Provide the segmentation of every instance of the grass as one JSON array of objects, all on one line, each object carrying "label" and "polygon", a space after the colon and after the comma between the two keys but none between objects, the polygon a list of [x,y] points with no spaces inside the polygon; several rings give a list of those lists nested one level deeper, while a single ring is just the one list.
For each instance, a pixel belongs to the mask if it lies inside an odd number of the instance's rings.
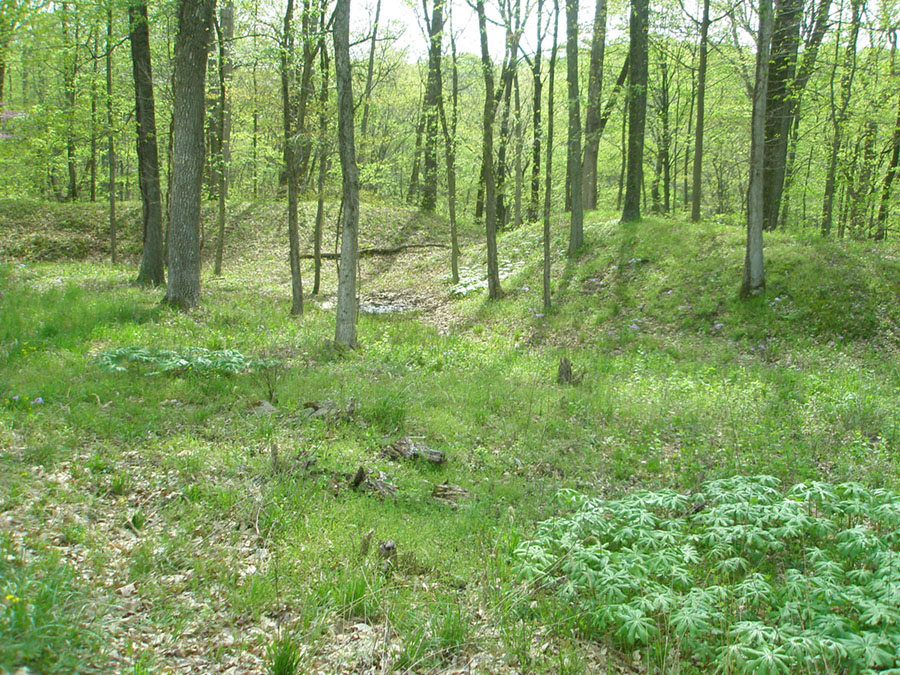
[{"label": "grass", "polygon": [[[341,672],[367,662],[402,672],[426,672],[466,661],[481,671],[594,672],[629,663],[630,651],[593,643],[552,599],[532,600],[513,572],[514,552],[541,521],[561,514],[555,495],[564,488],[610,499],[641,489],[696,490],[705,480],[766,473],[788,485],[801,480],[859,481],[873,488],[898,486],[900,273],[897,246],[820,240],[767,232],[768,291],[749,303],[737,299],[742,249],[741,229],[712,222],[696,225],[660,219],[624,227],[591,213],[581,256],[567,262],[561,237],[554,242],[554,307],[541,309],[539,228],[527,226],[501,237],[507,298],[488,304],[482,291],[459,287],[453,300],[445,250],[362,262],[362,293],[369,298],[390,290],[414,299],[416,312],[360,316],[358,352],[332,351],[333,313],[310,301],[301,320],[289,318],[289,278],[274,206],[235,210],[225,277],[204,277],[203,308],[183,315],[159,304],[161,292],[133,288],[134,267],[81,262],[36,262],[27,255],[0,267],[0,516],[11,522],[11,547],[49,557],[70,574],[72,601],[56,610],[105,647],[82,661],[85,670],[152,672],[174,654],[197,654],[209,664],[263,673],[295,643],[304,647],[303,667]],[[105,369],[102,354],[129,347],[182,354],[191,347],[280,363],[277,370]],[[364,210],[363,233],[370,245],[446,239],[446,222],[380,206]],[[443,466],[387,460],[380,449],[404,434],[420,438],[449,457]],[[393,498],[350,489],[346,477],[362,465],[398,486]],[[472,278],[481,275],[484,244],[469,227],[461,264]],[[308,419],[304,403],[329,400],[345,411],[353,398],[353,414]],[[458,484],[471,495],[453,507],[432,498],[434,484]],[[575,387],[556,384],[556,366],[566,355],[582,378]],[[378,543],[394,540],[398,559],[388,568],[378,556]],[[87,620],[84,588],[106,609],[103,617]],[[324,295],[333,293],[333,267],[324,267]],[[274,416],[254,412],[258,400],[274,402]],[[14,669],[20,662],[5,651],[0,665]],[[37,217],[17,202],[23,220]],[[273,645],[276,633],[294,642]]]}]

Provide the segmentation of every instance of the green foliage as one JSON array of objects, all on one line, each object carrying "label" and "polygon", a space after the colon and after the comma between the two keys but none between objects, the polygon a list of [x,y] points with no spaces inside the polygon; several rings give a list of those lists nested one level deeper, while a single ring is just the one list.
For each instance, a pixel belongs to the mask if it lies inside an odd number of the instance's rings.
[{"label": "green foliage", "polygon": [[14,544],[9,534],[0,534],[0,671],[25,666],[42,673],[73,672],[81,661],[97,648],[94,636],[89,632],[84,611],[88,599],[78,587],[73,571],[69,565],[53,557],[26,550]]},{"label": "green foliage", "polygon": [[192,372],[233,375],[254,370],[272,370],[279,362],[252,359],[236,350],[212,350],[196,347],[187,347],[177,351],[133,346],[101,351],[96,357],[101,366],[107,370],[121,372],[126,371],[129,364],[138,364],[150,370],[146,375],[173,374],[184,374]]},{"label": "green foliage", "polygon": [[266,662],[268,675],[294,675],[298,672],[301,661],[301,654],[299,645],[294,637],[290,635],[283,635],[274,639],[267,649]]},{"label": "green foliage", "polygon": [[571,513],[542,522],[534,538],[516,549],[517,569],[523,579],[539,582],[588,618],[593,630],[625,648],[647,648],[664,668],[675,646],[681,660],[674,666],[687,668],[691,658],[729,673],[783,673],[827,670],[851,672],[900,666],[900,495],[887,489],[868,489],[858,483],[829,484],[817,481],[797,484],[783,494],[779,481],[769,475],[709,481],[695,494],[685,495],[669,490],[635,492],[620,499],[602,500],[567,491],[559,492],[560,504]]}]

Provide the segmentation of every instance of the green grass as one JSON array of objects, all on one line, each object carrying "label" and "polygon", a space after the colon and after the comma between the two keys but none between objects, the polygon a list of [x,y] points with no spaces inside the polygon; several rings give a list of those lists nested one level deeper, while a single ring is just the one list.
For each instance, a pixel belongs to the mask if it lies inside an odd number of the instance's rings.
[{"label": "green grass", "polygon": [[[337,354],[331,347],[334,314],[309,301],[302,319],[289,318],[289,280],[274,207],[240,206],[231,227],[225,277],[204,279],[203,308],[183,314],[160,305],[161,292],[133,288],[134,268],[85,262],[5,264],[0,270],[0,515],[15,518],[25,549],[71,555],[87,588],[112,609],[133,601],[116,590],[136,583],[140,629],[158,638],[151,648],[136,648],[116,613],[99,629],[106,652],[85,662],[102,671],[113,649],[128,668],[151,670],[167,653],[192,647],[211,661],[264,670],[274,627],[303,644],[310,664],[360,658],[341,652],[336,625],[370,624],[379,637],[370,650],[397,672],[421,672],[484,656],[529,672],[593,672],[625,654],[594,652],[562,608],[546,597],[530,610],[512,568],[515,549],[532,535],[538,522],[563,512],[554,497],[563,487],[606,498],[644,489],[696,490],[705,480],[767,473],[790,485],[801,480],[858,481],[872,488],[898,486],[900,273],[897,245],[809,240],[784,233],[767,234],[768,291],[748,303],[738,299],[743,232],[727,225],[651,219],[625,227],[591,213],[583,251],[575,262],[564,259],[563,217],[554,222],[554,307],[541,309],[539,228],[527,226],[501,237],[507,298],[492,304],[476,289],[452,299],[445,250],[362,263],[362,294],[392,291],[433,300],[410,314],[359,317],[359,351]],[[249,360],[280,361],[278,370],[159,368],[130,364],[122,372],[105,369],[103,355],[126,348],[147,349],[141,354],[238,353]],[[446,239],[446,222],[374,205],[364,210],[364,238],[371,244],[396,243],[410,231],[418,242]],[[407,434],[447,453],[446,465],[391,461],[380,454],[384,445]],[[346,477],[362,465],[398,486],[395,498],[349,489]],[[484,245],[469,226],[461,263],[475,282],[482,274]],[[354,414],[322,419],[305,417],[304,403],[328,400],[345,409],[353,398]],[[439,483],[459,485],[471,495],[454,506],[434,500],[432,490]],[[582,380],[573,387],[555,383],[561,356],[569,356]],[[397,563],[385,571],[376,550],[384,539],[397,542]],[[77,603],[61,606],[74,625],[88,626]],[[259,399],[275,401],[276,415],[258,415],[252,410]],[[334,291],[333,266],[324,267],[324,292]]]}]

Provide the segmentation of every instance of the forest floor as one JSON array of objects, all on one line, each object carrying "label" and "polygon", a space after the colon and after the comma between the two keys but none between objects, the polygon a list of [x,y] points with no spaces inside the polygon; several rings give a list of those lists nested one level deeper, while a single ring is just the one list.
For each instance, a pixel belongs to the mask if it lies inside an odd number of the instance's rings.
[{"label": "forest floor", "polygon": [[[553,309],[541,308],[540,227],[525,225],[499,239],[505,299],[486,301],[481,234],[473,225],[462,229],[461,283],[451,283],[447,249],[423,248],[361,260],[359,350],[344,354],[332,348],[335,263],[323,263],[320,295],[307,298],[303,318],[289,317],[290,287],[281,207],[239,203],[230,216],[223,277],[204,267],[202,307],[183,314],[159,304],[163,292],[134,287],[138,207],[124,206],[121,266],[107,265],[102,208],[0,203],[0,672],[256,673],[293,654],[304,673],[507,673],[676,672],[648,651],[627,648],[519,574],[517,550],[533,536],[538,523],[565,510],[555,497],[563,488],[610,499],[640,489],[670,488],[686,494],[712,478],[767,473],[787,487],[801,480],[857,481],[867,486],[896,488],[900,482],[900,249],[896,243],[833,242],[788,233],[766,233],[767,292],[749,301],[738,300],[744,230],[732,224],[655,219],[625,226],[602,214],[588,214],[584,252],[573,262],[564,257],[565,218],[554,221]],[[388,206],[363,205],[361,247],[448,242],[446,220]],[[444,463],[397,456],[405,438],[443,453]],[[574,364],[574,383],[556,382],[562,357]],[[312,288],[311,262],[304,261],[305,291]],[[679,672],[704,669],[684,659]]]}]

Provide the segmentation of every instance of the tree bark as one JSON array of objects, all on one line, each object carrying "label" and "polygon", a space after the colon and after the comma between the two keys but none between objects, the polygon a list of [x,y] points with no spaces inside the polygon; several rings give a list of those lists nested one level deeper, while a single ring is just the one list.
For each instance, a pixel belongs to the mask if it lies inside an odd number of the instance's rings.
[{"label": "tree bark", "polygon": [[552,178],[552,153],[554,122],[554,107],[555,71],[557,54],[559,14],[559,0],[554,0],[553,42],[549,66],[550,71],[549,76],[547,127],[546,160],[545,170],[543,216],[543,272],[542,276],[543,296],[543,306],[546,312],[551,306],[550,276],[551,271],[550,254],[550,238],[551,234],[550,223]]},{"label": "tree bark", "polygon": [[741,297],[748,297],[760,294],[765,288],[763,256],[764,197],[763,188],[764,155],[765,149],[765,118],[770,50],[773,20],[772,13],[772,0],[761,0],[759,6],[759,30],[758,34],[755,85],[753,95],[753,107],[751,127],[751,151],[747,214],[747,237],[742,285],[740,293]]},{"label": "tree bark", "polygon": [[503,293],[499,278],[499,268],[496,237],[496,200],[493,155],[493,130],[495,106],[494,101],[494,85],[493,68],[488,45],[484,0],[476,0],[476,10],[478,15],[481,49],[482,71],[485,84],[485,97],[482,126],[482,166],[484,174],[485,196],[485,223],[487,246],[488,295],[491,300],[502,298]]},{"label": "tree bark", "polygon": [[217,195],[217,239],[215,255],[214,275],[221,276],[224,248],[225,223],[228,182],[228,166],[230,162],[230,135],[231,119],[229,97],[232,70],[231,49],[234,27],[234,8],[232,0],[228,0],[220,12],[220,19],[217,25],[219,97],[217,108],[217,120],[219,145],[216,159]]},{"label": "tree bark", "polygon": [[570,230],[569,234],[568,257],[573,258],[583,244],[583,203],[581,167],[581,135],[580,104],[578,73],[578,0],[566,0],[567,34],[567,45],[566,49],[568,94],[568,150],[567,159],[570,179],[571,197]]},{"label": "tree bark", "polygon": [[646,112],[648,69],[648,38],[649,0],[632,0],[629,34],[630,38],[629,51],[630,70],[629,77],[629,97],[627,170],[622,222],[641,220],[640,204],[643,179],[643,159]]},{"label": "tree bark", "polygon": [[298,122],[298,110],[294,103],[296,95],[294,78],[296,53],[294,47],[293,22],[294,0],[287,0],[284,18],[281,51],[281,83],[283,111],[284,145],[284,159],[288,201],[287,211],[288,221],[289,259],[292,287],[291,315],[297,316],[303,314],[303,295],[300,262],[298,218],[299,190],[299,162],[297,137],[299,133]]},{"label": "tree bark", "polygon": [[174,130],[172,177],[171,215],[168,238],[168,255],[169,277],[166,299],[167,303],[183,309],[194,307],[200,303],[200,213],[204,152],[204,87],[214,5],[214,0],[181,0],[178,10],[178,33],[175,44],[174,96],[173,120]]},{"label": "tree bark", "polygon": [[138,169],[142,204],[143,236],[143,248],[141,266],[136,282],[145,286],[157,286],[165,283],[162,224],[161,193],[151,58],[146,0],[136,0],[129,7],[131,53],[135,91]]},{"label": "tree bark", "polygon": [[359,182],[354,137],[354,108],[350,67],[349,46],[349,30],[350,0],[337,0],[334,12],[334,23],[333,34],[338,106],[339,147],[342,171],[342,182],[344,213],[341,247],[341,258],[338,276],[338,288],[335,344],[349,348],[355,348],[357,344],[356,327],[357,310],[356,273],[358,258]]},{"label": "tree bark", "polygon": [[900,97],[898,97],[897,115],[892,137],[890,162],[882,183],[881,195],[877,218],[877,225],[874,237],[878,241],[886,239],[886,226],[890,204],[892,188],[892,184],[898,171],[898,164],[900,164]]},{"label": "tree bark", "polygon": [[448,189],[448,205],[451,235],[451,277],[454,284],[459,282],[458,260],[459,254],[458,237],[456,217],[456,153],[458,114],[458,98],[459,84],[457,54],[455,38],[452,27],[452,15],[448,13],[450,24],[451,70],[451,106],[449,123],[446,116],[442,96],[440,109],[443,134],[444,134]]},{"label": "tree bark", "polygon": [[537,0],[537,40],[534,57],[531,65],[533,88],[532,126],[533,130],[532,157],[531,196],[528,209],[528,218],[531,222],[537,220],[540,201],[541,165],[541,114],[542,92],[541,61],[541,50],[543,35],[541,24],[543,5],[543,0]]},{"label": "tree bark", "polygon": [[593,210],[597,208],[597,167],[601,126],[601,105],[607,14],[607,0],[596,0],[593,34],[589,71],[588,99],[585,116],[585,141],[583,167],[583,201],[585,210]]},{"label": "tree bark", "polygon": [[[312,294],[319,294],[321,270],[321,253],[324,223],[324,213],[325,181],[327,173],[328,155],[328,123],[326,107],[328,101],[329,73],[328,56],[324,36],[320,42],[320,75],[319,112],[319,163],[317,185],[317,202],[314,239],[314,284]],[[324,34],[324,25],[321,30]],[[324,23],[324,13],[322,19]]]},{"label": "tree bark", "polygon": [[112,25],[112,10],[108,8],[107,14],[106,67],[106,93],[109,176],[110,189],[109,194],[109,203],[110,256],[112,265],[117,263],[117,236],[116,213],[116,196],[115,192],[116,180],[116,160],[113,116],[112,61],[113,46]]},{"label": "tree bark", "polygon": [[439,127],[439,113],[442,92],[441,71],[441,53],[442,49],[444,0],[434,0],[432,16],[428,23],[429,35],[429,53],[427,82],[423,107],[425,126],[422,197],[421,206],[424,211],[431,212],[435,211],[437,200],[437,151]]},{"label": "tree bark", "polygon": [[710,22],[710,0],[704,0],[699,48],[699,60],[697,76],[696,99],[696,117],[692,185],[692,205],[691,218],[692,222],[699,222],[701,215],[702,177],[703,141],[705,118],[705,94],[708,54],[708,34]]}]

